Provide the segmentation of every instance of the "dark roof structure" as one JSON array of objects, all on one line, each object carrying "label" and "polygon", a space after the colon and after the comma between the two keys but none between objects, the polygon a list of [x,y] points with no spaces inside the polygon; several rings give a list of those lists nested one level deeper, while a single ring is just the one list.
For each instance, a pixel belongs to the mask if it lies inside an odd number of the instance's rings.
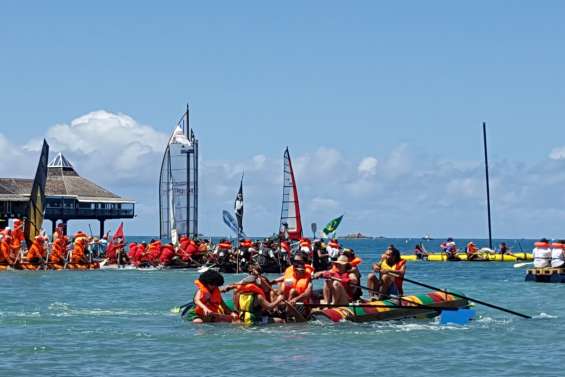
[{"label": "dark roof structure", "polygon": [[[48,174],[45,192],[47,197],[65,197],[77,199],[80,202],[87,202],[91,201],[100,202],[123,203],[133,203],[133,201],[119,196],[80,176],[76,171],[71,163],[60,153],[48,164]],[[31,192],[33,180],[29,179],[7,178],[0,178],[0,200],[21,201],[27,201]]]}]

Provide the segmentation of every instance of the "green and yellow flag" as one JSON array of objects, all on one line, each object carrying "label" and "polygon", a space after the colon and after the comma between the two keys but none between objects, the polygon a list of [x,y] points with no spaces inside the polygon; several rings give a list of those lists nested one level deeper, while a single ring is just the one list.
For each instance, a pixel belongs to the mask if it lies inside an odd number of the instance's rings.
[{"label": "green and yellow flag", "polygon": [[330,221],[323,230],[323,235],[326,236],[336,231],[342,220],[343,216],[343,215],[340,216]]}]

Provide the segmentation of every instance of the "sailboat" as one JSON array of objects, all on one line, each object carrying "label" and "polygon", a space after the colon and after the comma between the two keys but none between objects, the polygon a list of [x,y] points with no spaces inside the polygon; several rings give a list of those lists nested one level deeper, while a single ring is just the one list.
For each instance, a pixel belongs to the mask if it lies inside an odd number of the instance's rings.
[{"label": "sailboat", "polygon": [[198,206],[197,195],[198,190],[197,181],[197,167],[198,163],[197,156],[198,142],[189,128],[188,118],[189,114],[188,108],[170,136],[163,158],[161,167],[159,187],[160,222],[160,239],[167,239],[176,244],[180,235],[187,235],[191,237],[197,236],[197,210]]},{"label": "sailboat", "polygon": [[29,250],[35,237],[40,235],[44,219],[45,195],[45,187],[47,179],[48,169],[48,162],[49,146],[44,139],[40,157],[34,180],[32,185],[32,189],[27,210],[27,217],[24,228],[24,236]]},{"label": "sailboat", "polygon": [[303,233],[297,187],[289,151],[287,146],[284,153],[283,176],[283,195],[280,222],[279,235],[281,239],[300,240]]}]

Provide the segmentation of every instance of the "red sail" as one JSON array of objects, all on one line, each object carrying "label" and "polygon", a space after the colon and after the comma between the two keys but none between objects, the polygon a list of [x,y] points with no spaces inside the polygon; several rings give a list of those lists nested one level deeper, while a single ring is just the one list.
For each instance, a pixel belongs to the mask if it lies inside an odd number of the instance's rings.
[{"label": "red sail", "polygon": [[297,188],[288,148],[284,152],[283,186],[283,196],[280,223],[280,234],[282,238],[287,238],[291,240],[298,240],[302,238],[302,228],[299,201]]}]

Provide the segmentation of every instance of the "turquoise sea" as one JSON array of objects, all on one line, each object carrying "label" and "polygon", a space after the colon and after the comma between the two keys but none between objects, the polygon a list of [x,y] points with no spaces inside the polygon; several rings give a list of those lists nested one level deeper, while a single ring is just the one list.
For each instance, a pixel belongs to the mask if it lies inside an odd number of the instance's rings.
[{"label": "turquoise sea", "polygon": [[[194,290],[193,281],[198,275],[193,271],[94,271],[0,272],[0,376],[7,376],[368,376],[563,376],[563,360],[565,356],[562,334],[565,330],[565,285],[524,283],[524,269],[514,269],[512,263],[410,262],[407,277],[418,281],[463,292],[470,296],[531,315],[534,319],[526,320],[482,306],[476,306],[478,319],[464,326],[441,326],[433,320],[414,320],[395,322],[359,324],[345,323],[336,324],[316,323],[268,326],[251,328],[229,325],[195,325],[184,322],[169,309],[191,300]],[[364,259],[364,278],[371,262],[377,259],[388,244],[393,243],[403,250],[411,250],[417,240],[378,239],[370,240],[343,241]],[[421,288],[407,284],[405,290],[409,293],[424,292]],[[520,240],[523,249],[531,249],[532,241]],[[239,279],[244,275],[226,275],[227,282]],[[437,249],[438,241],[429,241],[427,249]],[[517,241],[509,240],[509,245],[519,250]],[[478,240],[479,246],[486,245],[485,240]]]}]

